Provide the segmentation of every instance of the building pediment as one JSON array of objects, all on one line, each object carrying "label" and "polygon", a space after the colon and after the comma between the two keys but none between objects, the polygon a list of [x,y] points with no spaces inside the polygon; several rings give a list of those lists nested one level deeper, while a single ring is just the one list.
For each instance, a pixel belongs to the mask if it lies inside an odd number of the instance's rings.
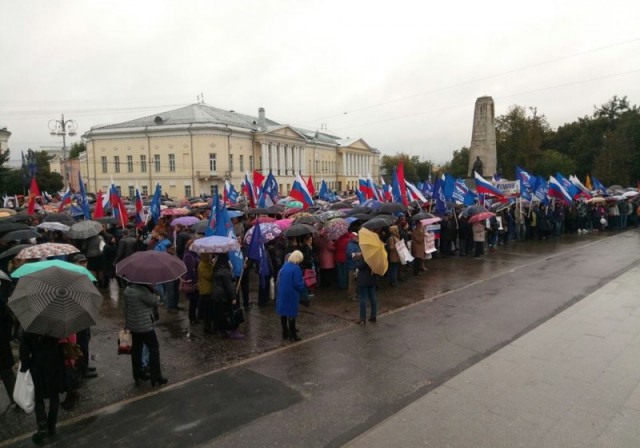
[{"label": "building pediment", "polygon": [[370,152],[374,152],[374,148],[367,144],[363,139],[360,138],[355,140],[341,142],[340,147],[342,149],[356,150]]},{"label": "building pediment", "polygon": [[268,136],[273,136],[298,139],[303,140],[307,140],[305,136],[293,128],[287,125],[277,127],[268,129],[267,131],[262,134]]}]

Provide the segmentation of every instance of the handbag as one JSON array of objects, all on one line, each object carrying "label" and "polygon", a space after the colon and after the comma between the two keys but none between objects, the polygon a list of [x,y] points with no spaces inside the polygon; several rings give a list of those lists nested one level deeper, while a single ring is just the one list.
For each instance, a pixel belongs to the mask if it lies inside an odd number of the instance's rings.
[{"label": "handbag", "polygon": [[305,269],[303,273],[303,277],[305,284],[308,288],[312,287],[316,285],[317,281],[316,273],[314,269]]},{"label": "handbag", "polygon": [[70,360],[75,361],[83,357],[83,353],[79,345],[75,343],[67,342],[62,344],[63,351],[63,355],[66,360]]},{"label": "handbag", "polygon": [[228,325],[231,330],[234,330],[238,328],[240,324],[242,324],[245,320],[243,312],[239,305],[232,305],[229,311],[227,321]]},{"label": "handbag", "polygon": [[24,410],[25,413],[31,413],[35,408],[35,392],[33,380],[30,371],[22,372],[20,369],[17,374],[16,380],[13,393],[13,398],[17,405]]},{"label": "handbag", "polygon": [[179,288],[180,291],[187,293],[192,293],[196,292],[198,288],[196,283],[190,280],[186,280],[180,279]]},{"label": "handbag", "polygon": [[130,355],[131,353],[132,337],[130,331],[127,329],[123,329],[119,331],[118,344],[118,355],[125,354]]}]

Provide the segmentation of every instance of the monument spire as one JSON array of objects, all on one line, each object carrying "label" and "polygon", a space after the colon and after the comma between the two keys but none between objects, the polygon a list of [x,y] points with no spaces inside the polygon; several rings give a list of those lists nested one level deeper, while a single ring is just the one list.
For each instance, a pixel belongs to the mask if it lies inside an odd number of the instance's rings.
[{"label": "monument spire", "polygon": [[496,172],[497,162],[496,148],[495,119],[494,101],[491,96],[478,97],[475,104],[472,135],[469,157],[468,171],[470,179],[474,177],[474,167],[480,167],[483,176],[490,177]]}]

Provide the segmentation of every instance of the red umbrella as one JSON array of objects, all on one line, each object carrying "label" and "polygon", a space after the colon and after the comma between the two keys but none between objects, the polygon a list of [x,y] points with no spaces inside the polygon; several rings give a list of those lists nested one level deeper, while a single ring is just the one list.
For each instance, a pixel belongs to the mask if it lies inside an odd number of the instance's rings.
[{"label": "red umbrella", "polygon": [[475,214],[468,219],[468,223],[473,223],[483,221],[492,217],[496,214],[491,212],[486,211],[488,212],[482,212]]}]

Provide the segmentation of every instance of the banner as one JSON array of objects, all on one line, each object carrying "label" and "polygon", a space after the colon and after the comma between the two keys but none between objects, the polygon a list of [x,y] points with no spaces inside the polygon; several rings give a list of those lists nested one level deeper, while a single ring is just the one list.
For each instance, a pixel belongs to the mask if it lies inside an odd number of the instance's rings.
[{"label": "banner", "polygon": [[506,195],[516,195],[520,193],[520,181],[506,181],[502,180],[500,181],[494,182],[494,186],[501,191]]}]

